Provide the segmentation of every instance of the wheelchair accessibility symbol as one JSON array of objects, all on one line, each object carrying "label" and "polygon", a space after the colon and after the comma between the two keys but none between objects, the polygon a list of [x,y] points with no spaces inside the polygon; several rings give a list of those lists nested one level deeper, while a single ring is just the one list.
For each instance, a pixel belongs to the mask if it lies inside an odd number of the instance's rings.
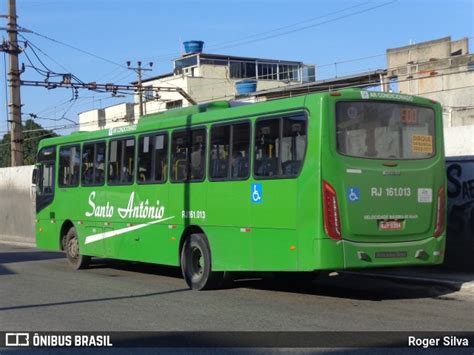
[{"label": "wheelchair accessibility symbol", "polygon": [[263,188],[262,184],[252,184],[251,189],[251,199],[252,203],[260,203],[262,202],[263,194]]},{"label": "wheelchair accessibility symbol", "polygon": [[349,187],[347,190],[347,198],[350,203],[358,202],[360,199],[360,189],[357,187]]}]

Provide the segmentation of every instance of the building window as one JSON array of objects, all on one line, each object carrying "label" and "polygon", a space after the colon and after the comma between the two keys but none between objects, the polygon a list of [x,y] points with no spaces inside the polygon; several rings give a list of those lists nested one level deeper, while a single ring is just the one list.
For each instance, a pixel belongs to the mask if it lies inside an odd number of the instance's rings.
[{"label": "building window", "polygon": [[247,62],[231,61],[230,64],[230,78],[234,79],[247,78],[255,78],[256,76],[256,66],[255,62]]},{"label": "building window", "polygon": [[224,66],[228,65],[228,60],[224,59],[218,59],[202,58],[201,56],[200,60],[200,64],[203,65],[203,64],[210,65],[217,65]]},{"label": "building window", "polygon": [[174,64],[175,65],[174,72],[176,74],[180,74],[183,72],[183,68],[187,68],[189,67],[196,66],[198,63],[197,55],[192,55],[194,56],[185,57],[181,59],[175,61]]},{"label": "building window", "polygon": [[299,79],[299,66],[295,65],[284,65],[280,64],[279,67],[279,76],[278,80],[298,81]]},{"label": "building window", "polygon": [[258,79],[263,80],[278,80],[277,72],[278,68],[278,64],[263,63],[259,63],[258,66]]},{"label": "building window", "polygon": [[79,182],[80,162],[80,150],[79,145],[73,145],[75,146],[63,147],[60,148],[59,157],[59,175],[58,179],[60,187],[73,187],[78,186]]},{"label": "building window", "polygon": [[170,101],[166,103],[166,109],[172,109],[179,108],[183,106],[183,100],[173,100],[175,101]]}]

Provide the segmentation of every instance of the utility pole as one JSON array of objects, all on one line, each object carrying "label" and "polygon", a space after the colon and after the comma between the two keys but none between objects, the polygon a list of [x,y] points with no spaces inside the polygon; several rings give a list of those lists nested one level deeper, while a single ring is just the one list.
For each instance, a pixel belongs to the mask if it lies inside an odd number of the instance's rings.
[{"label": "utility pole", "polygon": [[151,67],[153,66],[153,62],[149,62],[149,64],[150,68],[144,68],[142,67],[142,63],[141,61],[137,61],[137,67],[130,67],[131,63],[130,61],[126,61],[128,69],[133,70],[137,73],[138,80],[137,83],[137,88],[139,99],[139,115],[140,117],[144,115],[143,102],[143,98],[142,77],[142,72],[145,71],[152,71]]},{"label": "utility pole", "polygon": [[17,35],[16,0],[9,0],[8,9],[8,20],[7,29],[9,40],[8,46],[9,62],[9,69],[8,76],[10,101],[9,120],[11,127],[11,166],[19,166],[23,165],[23,150],[22,146],[23,140],[22,135],[21,112],[20,81],[20,74],[18,56],[21,51],[18,46]]}]

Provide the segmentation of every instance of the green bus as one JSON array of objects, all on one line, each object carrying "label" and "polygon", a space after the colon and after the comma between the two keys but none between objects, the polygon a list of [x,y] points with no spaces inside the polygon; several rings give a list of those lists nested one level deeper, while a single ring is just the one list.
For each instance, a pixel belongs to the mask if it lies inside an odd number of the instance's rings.
[{"label": "green bus", "polygon": [[78,269],[86,267],[93,256],[168,265],[180,267],[189,287],[197,290],[219,287],[231,272],[275,272],[291,278],[325,270],[440,264],[444,260],[445,240],[445,175],[442,115],[441,105],[429,99],[399,94],[351,89],[345,89],[244,105],[220,101],[143,116],[137,124],[91,132],[80,132],[41,141],[35,173],[37,218],[36,227],[37,247],[49,250],[64,250],[72,267]]}]

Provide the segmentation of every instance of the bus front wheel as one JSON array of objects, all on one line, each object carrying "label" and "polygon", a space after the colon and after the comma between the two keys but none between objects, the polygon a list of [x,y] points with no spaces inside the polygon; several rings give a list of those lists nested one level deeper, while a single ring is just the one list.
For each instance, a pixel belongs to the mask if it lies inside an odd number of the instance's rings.
[{"label": "bus front wheel", "polygon": [[65,249],[67,258],[69,263],[74,270],[82,269],[88,267],[90,260],[90,256],[80,255],[79,242],[75,228],[71,227],[66,235],[65,240],[66,240],[65,245]]},{"label": "bus front wheel", "polygon": [[212,272],[211,253],[207,239],[205,235],[200,233],[198,234],[191,234],[184,244],[181,253],[181,267],[183,276],[188,286],[194,290],[200,290],[218,288],[222,286],[224,281],[224,272]]}]

